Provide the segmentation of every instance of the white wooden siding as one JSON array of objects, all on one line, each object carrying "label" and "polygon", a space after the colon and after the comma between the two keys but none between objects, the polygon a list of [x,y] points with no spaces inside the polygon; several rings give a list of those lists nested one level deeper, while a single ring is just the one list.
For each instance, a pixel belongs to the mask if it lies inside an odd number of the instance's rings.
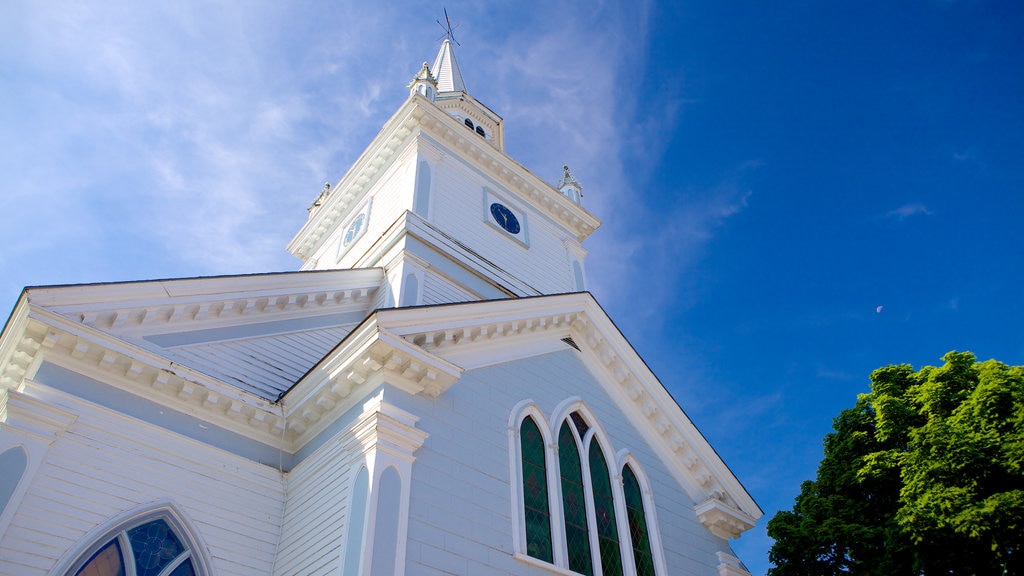
[{"label": "white wooden siding", "polygon": [[342,564],[341,553],[348,521],[351,484],[354,480],[354,472],[358,471],[358,461],[354,465],[352,452],[347,443],[335,438],[294,468],[288,475],[288,492],[279,555],[274,574],[278,576],[313,576],[340,573]]},{"label": "white wooden siding", "polygon": [[477,296],[454,284],[451,280],[446,277],[427,272],[425,276],[423,288],[422,305],[472,301],[478,299]]},{"label": "white wooden siding", "polygon": [[88,532],[124,512],[155,501],[171,499],[197,530],[195,537],[207,547],[216,576],[270,574],[278,540],[284,490],[281,475],[273,469],[77,400],[77,421],[51,445],[7,531],[0,538],[0,573],[30,576],[47,574],[68,550],[76,550],[89,544],[84,539]]}]

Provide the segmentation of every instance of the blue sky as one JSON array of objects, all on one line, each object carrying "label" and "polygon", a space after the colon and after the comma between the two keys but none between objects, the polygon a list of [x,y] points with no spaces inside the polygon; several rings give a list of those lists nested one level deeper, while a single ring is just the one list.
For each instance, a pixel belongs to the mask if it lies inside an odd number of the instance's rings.
[{"label": "blue sky", "polygon": [[[789,508],[802,480],[813,477],[832,418],[867,389],[870,370],[889,363],[934,364],[951,348],[1024,365],[1024,311],[1020,289],[1024,267],[1024,40],[1024,8],[1012,2],[918,0],[890,2],[455,2],[444,4],[459,26],[457,54],[469,91],[505,118],[507,151],[552,183],[567,162],[585,189],[584,205],[605,223],[588,242],[588,279],[596,297],[765,510],[765,518],[734,545],[754,575],[768,568],[765,523],[779,508]],[[406,84],[438,48],[440,5],[387,2],[105,3],[7,1],[0,7],[0,298],[10,309],[23,286],[288,270],[299,265],[284,249],[325,181],[336,182],[406,96]]]}]

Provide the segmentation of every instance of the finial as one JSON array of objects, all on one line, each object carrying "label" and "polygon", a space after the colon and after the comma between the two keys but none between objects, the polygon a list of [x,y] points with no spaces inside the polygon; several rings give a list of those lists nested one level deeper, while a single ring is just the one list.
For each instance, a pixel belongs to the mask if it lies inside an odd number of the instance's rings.
[{"label": "finial", "polygon": [[413,79],[408,87],[411,92],[418,92],[429,100],[433,101],[435,92],[437,87],[437,83],[436,79],[432,73],[427,62],[423,62],[421,69]]},{"label": "finial", "polygon": [[559,182],[558,187],[560,192],[578,205],[580,204],[582,196],[582,186],[576,180],[570,171],[568,165],[563,165],[563,175]]},{"label": "finial", "polygon": [[559,188],[561,189],[569,185],[573,186],[579,190],[582,197],[582,187],[574,177],[569,169],[568,165],[563,165],[563,173],[562,177],[559,182]]},{"label": "finial", "polygon": [[313,210],[321,206],[324,200],[326,199],[330,192],[331,186],[330,182],[325,182],[324,187],[318,197],[310,207],[308,210],[312,215]]}]

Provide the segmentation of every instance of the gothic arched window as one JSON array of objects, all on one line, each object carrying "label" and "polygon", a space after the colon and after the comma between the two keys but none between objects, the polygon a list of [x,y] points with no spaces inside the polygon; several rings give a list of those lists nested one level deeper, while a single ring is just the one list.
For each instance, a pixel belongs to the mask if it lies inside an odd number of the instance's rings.
[{"label": "gothic arched window", "polygon": [[558,444],[564,526],[569,569],[577,573],[593,576],[593,571],[588,524],[587,499],[585,494],[579,449],[577,441],[567,419],[560,428]]},{"label": "gothic arched window", "polygon": [[635,474],[627,463],[623,468],[623,483],[626,511],[631,539],[634,562],[637,576],[655,576],[654,562],[642,495],[639,483]]},{"label": "gothic arched window", "polygon": [[549,502],[548,497],[544,441],[538,426],[532,416],[526,416],[520,427],[520,442],[522,458],[522,466],[523,500],[525,516],[526,547],[528,555],[550,563],[553,561]]},{"label": "gothic arched window", "polygon": [[[615,451],[608,436],[582,401],[570,397],[557,408],[551,424],[530,400],[522,402],[511,412],[508,429],[513,471],[513,513],[516,520],[514,543],[516,559],[553,568],[559,572],[595,576],[654,576],[665,572],[648,481],[638,463],[627,450]],[[611,462],[608,454],[618,454]]]},{"label": "gothic arched window", "polygon": [[203,573],[187,539],[165,515],[148,515],[120,526],[86,550],[65,574],[69,576],[196,576]]}]

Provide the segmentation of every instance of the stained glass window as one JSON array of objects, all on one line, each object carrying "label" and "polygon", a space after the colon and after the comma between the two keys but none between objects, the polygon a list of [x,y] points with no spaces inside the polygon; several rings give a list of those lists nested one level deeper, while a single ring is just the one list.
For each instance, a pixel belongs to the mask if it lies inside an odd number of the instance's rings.
[{"label": "stained glass window", "polygon": [[584,489],[579,451],[568,422],[564,421],[560,429],[559,436],[559,461],[561,473],[561,483],[567,552],[569,567],[572,571],[589,576],[593,576],[593,570],[587,521],[587,507]]},{"label": "stained glass window", "polygon": [[655,573],[651,546],[639,483],[630,466],[626,465],[623,470],[623,485],[629,526],[631,537],[637,576],[654,576]]},{"label": "stained glass window", "polygon": [[526,531],[527,555],[552,563],[551,527],[545,463],[545,448],[543,438],[537,425],[533,418],[528,416],[523,421],[520,428],[520,439],[522,459],[522,476]]},{"label": "stained glass window", "polygon": [[589,429],[590,427],[589,425],[583,417],[578,411],[573,411],[570,415],[577,429],[580,438],[583,438]]},{"label": "stained glass window", "polygon": [[123,561],[118,541],[115,539],[95,553],[88,563],[79,570],[76,576],[124,576],[124,570]]},{"label": "stained glass window", "polygon": [[622,576],[622,570],[621,552],[620,552],[611,483],[605,457],[595,437],[591,437],[589,455],[590,472],[598,539],[599,550],[601,559],[602,571],[605,576]]},{"label": "stained glass window", "polygon": [[76,572],[74,576],[124,576],[127,572],[126,562],[132,562],[135,576],[195,576],[196,572],[191,557],[190,551],[180,540],[165,520],[157,519],[117,532],[109,542],[101,548]]}]

